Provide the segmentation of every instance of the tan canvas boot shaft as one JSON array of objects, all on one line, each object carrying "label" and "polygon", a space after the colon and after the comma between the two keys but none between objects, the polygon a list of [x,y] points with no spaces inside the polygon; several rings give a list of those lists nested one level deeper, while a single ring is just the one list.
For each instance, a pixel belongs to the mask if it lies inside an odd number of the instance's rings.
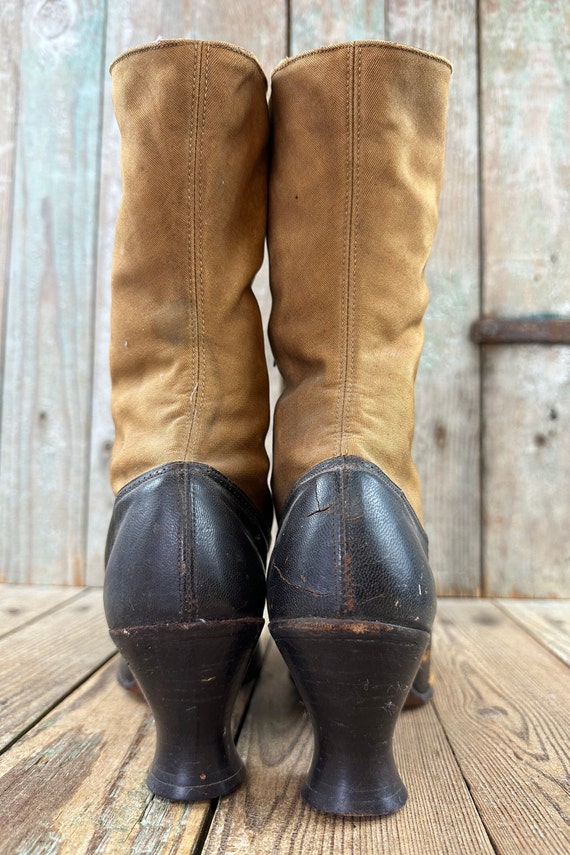
[{"label": "tan canvas boot shaft", "polygon": [[244,778],[244,768],[232,738],[230,714],[264,621],[265,567],[273,511],[267,483],[268,461],[263,444],[269,416],[268,385],[260,313],[249,285],[262,260],[266,224],[268,116],[265,77],[254,58],[237,47],[212,42],[174,41],[156,43],[128,51],[112,64],[114,104],[122,139],[123,196],[118,220],[113,264],[111,340],[112,406],[116,429],[111,471],[116,496],[106,544],[104,607],[111,636],[145,695],[156,723],[156,751],[146,783],[154,794],[176,800],[191,801],[217,798],[236,788]]},{"label": "tan canvas boot shaft", "polygon": [[356,42],[315,51],[285,62],[274,72],[272,88],[273,132],[269,219],[270,274],[274,299],[270,327],[271,344],[286,385],[275,412],[273,483],[280,524],[268,571],[267,596],[270,629],[303,698],[315,731],[314,755],[302,794],[312,807],[339,815],[389,814],[403,806],[408,794],[394,763],[391,738],[403,703],[425,703],[431,696],[428,649],[436,605],[435,583],[429,566],[427,538],[420,522],[421,508],[418,478],[411,457],[414,422],[414,382],[423,341],[422,320],[428,296],[423,274],[435,232],[443,163],[449,63],[414,48],[376,42]]},{"label": "tan canvas boot shaft", "polygon": [[423,341],[422,319],[429,298],[423,275],[435,232],[442,175],[450,65],[444,60],[411,48],[378,42],[345,44],[306,54],[279,65],[272,79],[272,114],[274,134],[270,188],[269,239],[273,304],[270,328],[271,345],[286,385],[275,412],[273,489],[278,510],[298,478],[320,461],[340,455],[354,455],[376,464],[401,488],[421,518],[419,479],[410,454],[414,429],[414,382]]},{"label": "tan canvas boot shaft", "polygon": [[122,139],[123,196],[118,220],[113,264],[112,339],[111,343],[112,411],[117,431],[110,473],[115,493],[134,478],[156,466],[175,461],[196,461],[214,467],[238,485],[260,509],[267,505],[268,460],[263,445],[269,419],[268,386],[260,314],[249,284],[262,261],[266,218],[268,117],[263,73],[253,57],[230,45],[185,41],[161,42],[125,53],[112,65],[113,99]]}]

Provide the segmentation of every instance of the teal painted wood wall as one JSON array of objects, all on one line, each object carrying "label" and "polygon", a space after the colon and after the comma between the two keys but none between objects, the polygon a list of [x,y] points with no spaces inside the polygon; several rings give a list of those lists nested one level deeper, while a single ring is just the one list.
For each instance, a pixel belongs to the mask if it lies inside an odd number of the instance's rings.
[{"label": "teal painted wood wall", "polygon": [[[113,228],[120,195],[119,140],[111,106],[108,64],[120,50],[161,37],[215,38],[240,44],[257,54],[267,73],[285,56],[324,44],[360,38],[385,39],[411,44],[448,56],[453,62],[446,171],[437,239],[427,272],[432,298],[426,318],[426,345],[418,379],[415,453],[423,484],[426,523],[441,594],[570,596],[570,347],[526,345],[481,348],[468,340],[469,325],[481,312],[512,315],[552,312],[570,317],[569,108],[570,5],[562,0],[465,0],[391,0],[349,3],[296,0],[138,3],[133,0],[4,0],[0,16],[0,577],[1,581],[98,585],[102,583],[104,539],[113,501],[107,474],[113,431],[109,410],[108,325]],[[270,306],[266,264],[255,285],[266,318]],[[273,397],[279,382],[273,374]]]}]

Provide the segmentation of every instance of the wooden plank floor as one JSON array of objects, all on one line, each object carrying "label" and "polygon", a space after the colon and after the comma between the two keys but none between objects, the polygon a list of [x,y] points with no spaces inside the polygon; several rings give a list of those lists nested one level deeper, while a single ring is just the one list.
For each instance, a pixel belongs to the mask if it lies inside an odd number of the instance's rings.
[{"label": "wooden plank floor", "polygon": [[38,853],[203,853],[207,855],[311,853],[467,853],[570,853],[570,601],[441,600],[435,633],[436,697],[428,707],[403,713],[398,726],[396,749],[400,767],[411,797],[400,813],[381,819],[332,818],[313,811],[299,801],[298,790],[310,757],[311,735],[308,721],[275,647],[269,642],[262,672],[257,684],[244,687],[234,715],[239,747],[249,769],[247,783],[236,793],[216,803],[172,804],[150,795],[143,781],[153,753],[153,722],[144,701],[121,690],[115,681],[116,662],[103,618],[100,589],[0,587],[0,709],[0,854],[11,855]]}]

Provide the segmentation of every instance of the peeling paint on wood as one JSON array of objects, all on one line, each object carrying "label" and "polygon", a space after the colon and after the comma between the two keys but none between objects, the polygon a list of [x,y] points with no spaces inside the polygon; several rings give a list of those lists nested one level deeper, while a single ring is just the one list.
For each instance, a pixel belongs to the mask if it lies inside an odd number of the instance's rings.
[{"label": "peeling paint on wood", "polygon": [[484,312],[503,316],[554,312],[570,316],[570,241],[570,168],[566,146],[570,135],[570,85],[568,77],[568,58],[570,51],[570,5],[564,0],[510,0],[498,3],[493,0],[481,2],[481,126],[484,197]]},{"label": "peeling paint on wood", "polygon": [[301,52],[327,45],[359,39],[387,39],[385,18],[387,1],[358,0],[349,4],[338,0],[332,2],[320,3],[309,0],[291,0],[290,5],[291,41],[290,52],[292,56]]},{"label": "peeling paint on wood", "polygon": [[409,43],[449,58],[454,67],[450,85],[445,172],[439,207],[439,225],[425,276],[431,296],[425,319],[425,344],[416,384],[416,431],[413,450],[421,481],[426,528],[430,539],[430,558],[440,594],[475,595],[480,588],[480,355],[466,340],[465,329],[479,311],[479,180],[477,112],[469,106],[477,104],[477,3],[469,2],[434,3],[429,0],[402,0],[386,3],[387,38],[398,42]]},{"label": "peeling paint on wood", "polygon": [[[39,844],[44,852],[61,852],[62,838],[52,826],[54,816],[66,806],[84,781],[91,773],[94,764],[101,750],[103,734],[88,735],[80,729],[71,729],[12,767],[0,780],[0,826],[2,830],[1,846],[5,852],[37,852]],[[59,787],[47,786],[46,766],[55,766],[61,774]],[[26,822],[21,821],[26,816]]]},{"label": "peeling paint on wood", "polygon": [[[0,17],[0,126],[2,130],[0,136],[0,234],[2,238],[0,242],[0,371],[2,366],[2,334],[4,327],[4,312],[10,255],[10,239],[12,228],[14,168],[17,125],[17,103],[20,77],[19,66],[21,36],[20,23],[22,1],[18,0],[4,0]],[[0,414],[2,409],[2,402],[0,398]]]},{"label": "peeling paint on wood", "polygon": [[80,554],[84,573],[87,466],[91,388],[93,297],[96,251],[95,236],[98,193],[100,127],[100,88],[105,6],[95,0],[36,2],[23,4],[17,127],[14,173],[14,201],[5,325],[0,462],[0,565],[4,577],[11,581],[78,583],[74,560]]},{"label": "peeling paint on wood", "polygon": [[533,344],[485,348],[484,362],[485,418],[484,454],[485,458],[484,483],[485,538],[484,542],[485,594],[489,596],[512,596],[515,588],[520,597],[570,597],[570,528],[568,524],[570,505],[570,348],[559,345],[544,346]]}]

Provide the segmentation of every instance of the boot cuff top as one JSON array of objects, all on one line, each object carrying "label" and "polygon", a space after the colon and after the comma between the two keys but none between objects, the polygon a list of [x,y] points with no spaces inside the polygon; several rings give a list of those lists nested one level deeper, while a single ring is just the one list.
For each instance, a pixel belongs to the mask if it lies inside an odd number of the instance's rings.
[{"label": "boot cuff top", "polygon": [[111,74],[116,64],[127,58],[140,53],[167,48],[186,47],[194,47],[198,45],[205,45],[218,50],[225,50],[239,55],[253,62],[260,74],[266,86],[267,84],[267,79],[259,61],[254,54],[245,49],[229,43],[218,41],[211,41],[195,39],[162,39],[158,38],[155,42],[148,43],[128,49],[120,54],[114,59],[109,68]]},{"label": "boot cuff top", "polygon": [[288,57],[283,60],[274,68],[271,76],[274,76],[288,66],[316,55],[334,51],[343,50],[352,46],[357,47],[376,48],[382,50],[395,50],[409,52],[444,65],[452,72],[453,68],[451,62],[445,58],[416,47],[401,44],[393,42],[377,40],[364,40],[341,43],[322,47],[301,53],[293,57]]}]

